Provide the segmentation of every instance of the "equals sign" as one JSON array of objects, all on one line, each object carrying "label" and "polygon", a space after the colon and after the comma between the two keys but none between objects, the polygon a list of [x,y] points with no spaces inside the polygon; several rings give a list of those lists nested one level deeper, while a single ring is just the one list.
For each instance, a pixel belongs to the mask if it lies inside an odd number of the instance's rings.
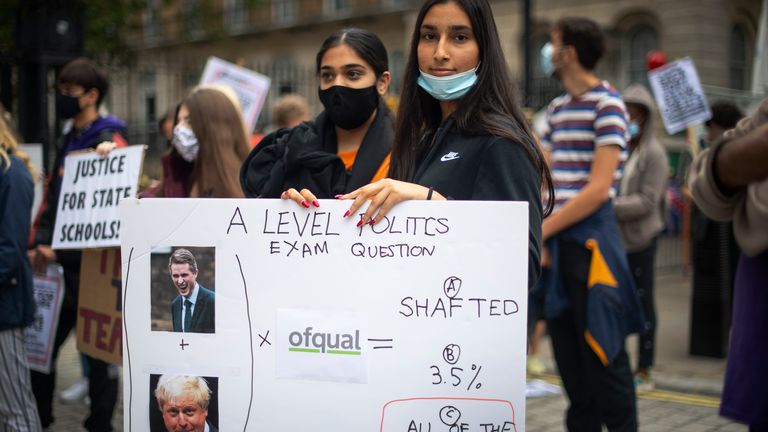
[{"label": "equals sign", "polygon": [[393,339],[379,339],[369,338],[368,341],[373,343],[374,344],[373,349],[391,349],[393,348],[392,343]]}]

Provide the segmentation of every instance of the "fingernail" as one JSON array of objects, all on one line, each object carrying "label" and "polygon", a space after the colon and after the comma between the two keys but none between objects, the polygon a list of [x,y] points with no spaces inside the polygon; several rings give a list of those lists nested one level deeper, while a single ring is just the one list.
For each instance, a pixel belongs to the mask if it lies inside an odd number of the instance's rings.
[{"label": "fingernail", "polygon": [[281,196],[285,196],[287,194],[287,190],[286,190],[282,192]]},{"label": "fingernail", "polygon": [[355,226],[360,227],[363,225],[364,221],[362,218],[357,224],[357,225]]},{"label": "fingernail", "polygon": [[338,199],[339,199],[344,196],[342,194],[338,194],[333,198]]},{"label": "fingernail", "polygon": [[375,219],[371,219],[371,221],[369,223],[370,227],[371,226],[375,225],[376,221]]},{"label": "fingernail", "polygon": [[306,208],[310,208],[309,204],[305,201],[303,201],[302,200],[301,205]]},{"label": "fingernail", "polygon": [[318,201],[317,200],[313,200],[312,203],[315,207],[319,208],[320,206]]},{"label": "fingernail", "polygon": [[348,209],[348,212],[347,210],[343,216],[343,218],[345,218],[349,216],[350,215],[350,211]]}]

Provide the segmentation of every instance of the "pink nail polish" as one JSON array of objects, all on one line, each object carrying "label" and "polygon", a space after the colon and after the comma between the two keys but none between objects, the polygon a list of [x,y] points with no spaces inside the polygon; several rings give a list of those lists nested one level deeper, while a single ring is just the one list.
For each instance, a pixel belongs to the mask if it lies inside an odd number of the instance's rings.
[{"label": "pink nail polish", "polygon": [[338,194],[333,198],[338,199],[339,199],[344,195]]},{"label": "pink nail polish", "polygon": [[350,215],[350,211],[348,209],[348,212],[347,210],[343,216],[343,218],[345,218],[349,216]]},{"label": "pink nail polish", "polygon": [[362,226],[364,222],[363,221],[365,220],[361,219],[357,224],[357,225],[355,226],[360,227]]},{"label": "pink nail polish", "polygon": [[319,202],[317,200],[313,200],[312,203],[315,207],[319,208],[320,206]]},{"label": "pink nail polish", "polygon": [[306,208],[310,208],[309,204],[305,201],[303,201],[302,200],[301,205]]}]

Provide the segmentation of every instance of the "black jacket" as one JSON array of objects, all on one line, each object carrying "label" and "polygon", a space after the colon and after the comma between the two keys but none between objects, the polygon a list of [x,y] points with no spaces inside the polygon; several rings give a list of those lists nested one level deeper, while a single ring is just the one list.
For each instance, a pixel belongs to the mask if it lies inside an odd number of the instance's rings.
[{"label": "black jacket", "polygon": [[469,136],[458,130],[451,117],[435,133],[433,142],[427,149],[419,162],[412,182],[428,187],[451,199],[466,200],[525,201],[529,203],[529,277],[528,284],[531,288],[538,279],[540,271],[541,229],[543,212],[540,193],[541,181],[531,158],[523,146],[529,146],[532,150],[534,143],[518,143],[506,138],[491,135]]},{"label": "black jacket", "polygon": [[384,104],[380,103],[376,116],[367,133],[360,147],[352,169],[348,172],[337,153],[337,140],[334,126],[323,112],[312,122],[305,122],[291,129],[281,129],[265,137],[251,152],[241,168],[240,176],[241,186],[246,197],[253,198],[278,198],[284,190],[292,187],[298,190],[305,188],[311,191],[320,199],[329,198],[352,191],[369,183],[391,150],[394,139],[393,124],[391,114]]},{"label": "black jacket", "polygon": [[10,156],[10,167],[0,158],[0,330],[27,327],[34,318],[35,305],[32,288],[32,271],[27,255],[27,244],[29,237],[31,212],[34,193],[34,185],[31,176],[20,159]]}]

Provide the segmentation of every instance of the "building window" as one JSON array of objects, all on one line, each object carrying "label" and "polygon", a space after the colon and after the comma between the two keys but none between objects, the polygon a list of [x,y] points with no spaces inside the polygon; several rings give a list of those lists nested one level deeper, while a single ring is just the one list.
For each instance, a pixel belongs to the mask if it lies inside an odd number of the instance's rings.
[{"label": "building window", "polygon": [[245,4],[245,0],[226,0],[224,4],[225,7],[224,22],[226,30],[230,32],[236,32],[241,31],[245,28],[248,21],[248,10]]},{"label": "building window", "polygon": [[735,24],[731,30],[730,40],[729,63],[730,87],[739,90],[747,90],[750,85],[750,73],[749,54],[751,51],[748,46],[749,42],[748,35],[742,26]]},{"label": "building window", "polygon": [[647,77],[647,63],[646,59],[648,52],[659,49],[659,41],[658,34],[655,28],[646,24],[642,24],[632,28],[627,32],[625,46],[625,59],[627,84],[637,83],[641,83],[647,86],[649,85]]},{"label": "building window", "polygon": [[350,0],[325,0],[325,6],[326,13],[330,15],[347,12],[349,10],[349,6]]},{"label": "building window", "polygon": [[159,38],[160,18],[160,0],[149,0],[145,9],[144,16],[144,41],[147,43],[153,43]]},{"label": "building window", "polygon": [[201,4],[201,0],[184,0],[182,3],[182,18],[186,35],[193,38],[200,36],[203,32],[202,23]]},{"label": "building window", "polygon": [[272,0],[272,13],[274,21],[279,22],[285,22],[290,21],[296,18],[297,14],[297,7],[296,0]]}]

